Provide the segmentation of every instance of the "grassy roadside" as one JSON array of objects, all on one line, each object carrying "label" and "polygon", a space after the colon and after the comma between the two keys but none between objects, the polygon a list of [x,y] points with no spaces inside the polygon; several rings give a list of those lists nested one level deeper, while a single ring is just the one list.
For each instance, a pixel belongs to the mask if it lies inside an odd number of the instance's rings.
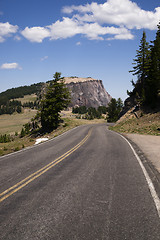
[{"label": "grassy roadside", "polygon": [[160,136],[160,112],[157,113],[147,114],[145,114],[143,115],[138,118],[133,117],[129,119],[125,119],[116,124],[115,125],[115,126],[109,128],[112,130],[123,133],[135,133],[140,134],[151,135]]},{"label": "grassy roadside", "polygon": [[[107,122],[103,119],[87,120],[82,119],[70,118],[67,116],[65,117],[63,117],[63,122],[64,121],[58,128],[49,134],[42,135],[44,136],[42,137],[46,137],[49,139],[53,138],[75,127],[85,124],[94,124],[103,123]],[[16,137],[15,136],[15,140],[8,143],[0,143],[0,156],[2,156],[10,153],[15,152],[24,148],[30,146],[34,145],[37,138],[35,138],[32,136],[26,136],[22,138]],[[27,121],[24,122],[23,118],[22,118],[19,113],[19,116],[16,116],[16,118],[21,117],[24,123],[22,124],[21,122],[21,126],[25,123],[27,123]],[[12,124],[11,124],[13,127],[13,122],[11,120]],[[0,124],[0,131],[1,129],[1,122]],[[12,128],[11,128],[12,130],[14,129]],[[9,129],[8,130],[10,133]]]}]

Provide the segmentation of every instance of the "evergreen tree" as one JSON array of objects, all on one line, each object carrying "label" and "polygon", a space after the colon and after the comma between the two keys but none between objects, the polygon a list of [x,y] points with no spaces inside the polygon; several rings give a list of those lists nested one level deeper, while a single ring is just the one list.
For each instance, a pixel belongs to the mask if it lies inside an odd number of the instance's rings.
[{"label": "evergreen tree", "polygon": [[98,108],[98,112],[100,112],[102,114],[106,114],[107,110],[107,107],[105,106],[99,106]]},{"label": "evergreen tree", "polygon": [[74,108],[73,106],[72,113],[76,113],[83,114],[87,113],[87,107],[85,106],[79,106],[81,107],[76,107]]},{"label": "evergreen tree", "polygon": [[118,119],[121,111],[123,107],[123,103],[121,99],[119,97],[117,101],[115,98],[112,98],[109,104],[108,105],[107,111],[108,111],[107,121],[110,122],[116,122]]},{"label": "evergreen tree", "polygon": [[137,75],[137,79],[138,78],[136,83],[135,83],[132,81],[133,88],[134,86],[133,92],[129,93],[129,95],[135,95],[140,102],[143,103],[145,102],[146,94],[146,87],[147,89],[146,82],[148,77],[150,66],[150,51],[148,42],[146,40],[146,35],[145,31],[143,31],[143,35],[141,40],[140,43],[139,50],[137,50],[137,54],[133,64],[135,65],[131,71],[129,71],[133,73],[133,75]]},{"label": "evergreen tree", "polygon": [[11,142],[11,136],[10,135],[4,134],[5,135],[0,135],[0,143],[4,143]]},{"label": "evergreen tree", "polygon": [[53,77],[54,77],[53,81],[51,81],[49,85],[46,93],[44,98],[41,103],[41,107],[40,116],[42,128],[45,131],[52,131],[52,130],[57,128],[59,124],[60,120],[60,112],[68,106],[70,101],[70,95],[68,90],[66,86],[65,85],[63,78],[61,78],[61,73],[57,72],[56,72]]},{"label": "evergreen tree", "polygon": [[123,107],[123,102],[121,98],[118,98],[117,101],[117,108],[118,116],[121,111]]},{"label": "evergreen tree", "polygon": [[149,104],[153,107],[157,106],[156,105],[160,106],[160,24],[159,22],[158,29],[156,35],[156,39],[152,42],[153,44],[151,48],[151,64],[150,68],[148,81],[147,96],[148,101],[146,102]]},{"label": "evergreen tree", "polygon": [[21,113],[22,111],[21,106],[17,106],[17,110],[16,108],[17,113]]},{"label": "evergreen tree", "polygon": [[88,110],[88,119],[92,120],[93,119],[95,118],[100,119],[101,117],[101,113],[93,107],[89,107]]},{"label": "evergreen tree", "polygon": [[20,135],[20,136],[22,139],[25,135],[26,134],[24,128],[22,128]]}]

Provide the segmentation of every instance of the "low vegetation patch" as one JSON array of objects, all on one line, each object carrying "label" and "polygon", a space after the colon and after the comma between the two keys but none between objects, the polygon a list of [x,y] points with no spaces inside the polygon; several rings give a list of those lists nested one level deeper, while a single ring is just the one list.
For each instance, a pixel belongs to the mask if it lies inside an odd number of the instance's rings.
[{"label": "low vegetation patch", "polygon": [[8,154],[13,152],[18,151],[26,147],[33,145],[34,141],[35,141],[31,136],[27,136],[23,138],[19,138],[18,135],[16,138],[15,136],[13,140],[12,138],[12,141],[4,143],[0,143],[0,156]]},{"label": "low vegetation patch", "polygon": [[12,140],[10,135],[4,134],[5,135],[0,135],[0,143],[4,143],[11,142],[11,140]]}]

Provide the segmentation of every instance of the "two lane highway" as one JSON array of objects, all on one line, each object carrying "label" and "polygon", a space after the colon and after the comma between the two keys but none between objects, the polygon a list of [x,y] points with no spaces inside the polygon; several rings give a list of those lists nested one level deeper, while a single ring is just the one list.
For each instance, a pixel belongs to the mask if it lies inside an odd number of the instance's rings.
[{"label": "two lane highway", "polygon": [[67,240],[78,239],[92,240],[97,239],[121,240],[125,239],[152,240],[156,240],[160,239],[160,223],[158,213],[145,178],[140,166],[132,150],[126,141],[122,137],[115,133],[108,130],[106,125],[87,125],[76,128],[61,136],[40,145],[18,153],[0,158],[0,239],[21,239],[56,239],[54,240],[63,239]]}]

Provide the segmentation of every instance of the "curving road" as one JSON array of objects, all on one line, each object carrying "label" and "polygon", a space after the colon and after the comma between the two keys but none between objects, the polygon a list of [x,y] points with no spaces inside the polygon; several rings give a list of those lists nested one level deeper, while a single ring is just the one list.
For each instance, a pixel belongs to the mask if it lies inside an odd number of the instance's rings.
[{"label": "curving road", "polygon": [[68,240],[100,240],[104,239],[109,240],[160,240],[160,223],[158,213],[154,202],[149,190],[146,180],[139,164],[128,143],[119,135],[108,130],[106,125],[85,125],[72,130],[50,141],[17,153],[0,158],[0,240],[15,240],[40,240],[57,240],[61,239]]}]

